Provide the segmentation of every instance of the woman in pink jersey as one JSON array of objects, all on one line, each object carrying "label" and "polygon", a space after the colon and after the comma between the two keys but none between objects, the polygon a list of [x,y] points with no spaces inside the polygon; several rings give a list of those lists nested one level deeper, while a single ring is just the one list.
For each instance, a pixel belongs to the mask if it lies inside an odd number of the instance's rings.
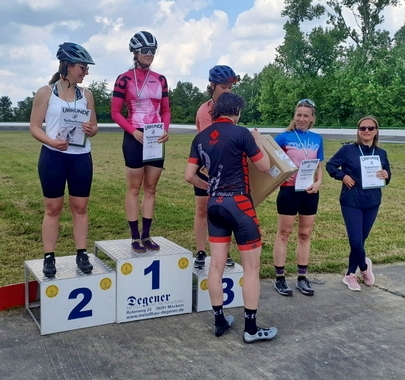
[{"label": "woman in pink jersey", "polygon": [[[128,186],[125,201],[126,214],[131,233],[132,241],[131,245],[133,251],[143,253],[147,249],[159,251],[160,247],[150,238],[150,230],[155,206],[156,192],[156,187],[163,168],[164,158],[155,159],[144,161],[143,148],[143,137],[144,128],[152,124],[160,126],[163,132],[158,139],[158,143],[165,143],[168,139],[168,130],[170,122],[170,112],[167,81],[164,76],[151,70],[150,67],[154,59],[158,44],[156,39],[149,31],[139,31],[129,40],[129,51],[133,53],[134,67],[119,76],[115,83],[111,107],[111,117],[124,131],[123,142],[122,146],[126,169],[126,174]],[[140,209],[142,214],[142,235],[139,231],[138,224]],[[139,202],[139,193],[143,186],[143,196],[141,208]],[[129,113],[127,118],[121,113],[125,105]]]},{"label": "woman in pink jersey", "polygon": [[[209,80],[210,84],[207,87],[207,91],[211,98],[200,106],[196,115],[196,126],[199,133],[214,123],[210,114],[215,102],[222,93],[230,92],[234,83],[237,83],[240,79],[230,67],[225,65],[215,65],[209,72]],[[194,231],[197,248],[197,252],[194,264],[195,268],[200,268],[204,267],[205,263],[206,254],[205,250],[207,237],[207,210],[208,194],[206,190],[194,186],[195,200],[196,208],[194,220]],[[208,180],[204,173],[204,168],[200,168],[198,175],[204,180]],[[235,266],[234,262],[228,255],[227,266]]]}]

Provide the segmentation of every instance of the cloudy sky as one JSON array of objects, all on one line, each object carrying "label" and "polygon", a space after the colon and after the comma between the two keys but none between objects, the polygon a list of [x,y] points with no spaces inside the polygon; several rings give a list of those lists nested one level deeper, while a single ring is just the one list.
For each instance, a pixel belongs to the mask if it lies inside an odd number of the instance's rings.
[{"label": "cloudy sky", "polygon": [[[216,64],[229,64],[240,75],[258,73],[267,64],[273,61],[276,47],[282,43],[284,35],[282,27],[285,21],[280,15],[283,5],[283,0],[50,0],[0,0],[0,96],[9,96],[14,105],[48,82],[53,73],[57,71],[58,63],[55,56],[59,44],[66,41],[76,42],[84,46],[91,54],[96,64],[85,79],[85,85],[106,79],[111,90],[117,76],[131,66],[132,58],[128,48],[128,41],[136,31],[145,30],[152,32],[158,39],[159,49],[152,68],[167,77],[170,87],[175,88],[178,81],[191,82],[202,90],[206,88],[209,68]],[[393,33],[403,25],[405,18],[405,4],[398,8],[390,8],[385,13],[386,22],[383,27]]]}]

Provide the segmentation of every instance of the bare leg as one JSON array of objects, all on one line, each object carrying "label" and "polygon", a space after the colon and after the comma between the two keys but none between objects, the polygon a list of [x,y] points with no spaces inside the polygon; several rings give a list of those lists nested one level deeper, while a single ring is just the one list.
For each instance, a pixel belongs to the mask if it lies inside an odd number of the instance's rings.
[{"label": "bare leg", "polygon": [[298,241],[296,253],[297,257],[297,264],[300,265],[307,266],[309,262],[310,248],[310,240],[315,220],[315,215],[309,215],[311,216],[303,215],[299,215],[298,226]]},{"label": "bare leg", "polygon": [[206,251],[207,229],[207,211],[208,197],[204,196],[195,196],[195,203],[196,207],[194,219],[194,231],[196,242],[197,247],[197,251]]},{"label": "bare leg", "polygon": [[54,252],[55,250],[58,237],[60,216],[63,208],[64,198],[63,196],[58,198],[44,198],[44,203],[45,209],[43,221],[42,226],[42,236],[43,242],[44,252]]},{"label": "bare leg", "polygon": [[242,264],[244,272],[243,279],[242,293],[244,302],[244,308],[252,310],[257,310],[259,301],[260,293],[260,278],[259,274],[260,270],[260,265],[261,247],[250,250],[244,251],[240,251]]},{"label": "bare leg", "polygon": [[295,221],[296,217],[288,215],[282,215],[278,214],[278,229],[273,249],[273,255],[274,265],[278,267],[282,267],[286,265],[285,264],[287,253],[287,246],[288,240],[294,226]]},{"label": "bare leg", "polygon": [[125,201],[125,208],[127,220],[131,221],[135,221],[139,219],[139,208],[140,210],[139,201],[139,197],[140,189],[142,185],[144,178],[144,168],[134,169],[126,167],[127,187],[127,191]]},{"label": "bare leg", "polygon": [[89,220],[87,207],[89,198],[87,197],[79,197],[69,196],[70,209],[72,213],[73,219],[73,233],[76,246],[76,249],[84,249],[87,247],[88,227]]},{"label": "bare leg", "polygon": [[223,304],[223,291],[222,278],[229,248],[231,242],[225,243],[214,243],[210,242],[211,261],[208,276],[208,287],[211,301],[211,305],[218,306]]},{"label": "bare leg", "polygon": [[144,173],[144,181],[143,185],[144,193],[142,203],[142,216],[146,218],[152,219],[154,212],[156,197],[156,187],[162,171],[162,168],[159,168],[150,166],[146,166]]}]

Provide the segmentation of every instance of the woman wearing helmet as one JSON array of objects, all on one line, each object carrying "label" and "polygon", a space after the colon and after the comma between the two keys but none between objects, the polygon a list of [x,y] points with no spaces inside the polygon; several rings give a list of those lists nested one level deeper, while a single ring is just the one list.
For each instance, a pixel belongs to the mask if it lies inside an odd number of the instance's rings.
[{"label": "woman wearing helmet", "polygon": [[[154,59],[158,44],[156,38],[150,33],[146,31],[136,32],[129,42],[129,51],[133,53],[134,67],[119,76],[115,83],[111,107],[111,117],[124,131],[122,148],[125,162],[128,187],[125,200],[126,215],[131,232],[132,241],[131,245],[133,251],[143,253],[147,249],[159,251],[160,247],[150,238],[150,231],[155,205],[156,187],[163,168],[164,158],[143,162],[143,136],[144,126],[153,123],[163,123],[164,131],[158,142],[163,143],[168,141],[168,130],[170,122],[170,113],[167,82],[164,76],[151,70],[150,67]],[[140,210],[139,201],[139,194],[143,186],[143,198],[141,207],[142,219],[142,234],[140,234],[138,224]],[[122,116],[122,110],[125,105],[128,111],[128,117]]]},{"label": "woman wearing helmet", "polygon": [[[237,83],[240,79],[230,67],[225,65],[217,65],[209,70],[209,79],[210,84],[207,87],[207,91],[211,98],[200,106],[197,112],[196,119],[196,126],[199,133],[213,123],[211,112],[215,102],[222,93],[230,92],[234,83]],[[194,186],[195,199],[196,209],[194,219],[194,231],[197,248],[197,252],[194,264],[195,268],[202,268],[205,264],[206,253],[205,251],[207,235],[207,210],[208,194],[206,190]],[[208,180],[204,173],[204,168],[200,168],[199,175],[202,180]],[[234,262],[228,254],[227,266],[235,266]]]},{"label": "woman wearing helmet", "polygon": [[[86,273],[90,273],[93,268],[86,252],[88,229],[88,215],[87,208],[92,180],[93,171],[90,141],[87,137],[93,137],[98,130],[93,94],[83,87],[78,87],[88,73],[88,66],[94,63],[89,53],[80,45],[68,41],[60,45],[56,55],[59,61],[59,68],[47,85],[40,88],[35,95],[30,120],[30,131],[33,137],[43,143],[39,157],[38,170],[44,198],[45,209],[42,227],[42,235],[45,254],[43,272],[46,277],[52,277],[56,275],[55,256],[55,251],[58,234],[60,216],[63,208],[65,187],[67,182],[69,191],[69,203],[73,218],[73,233],[77,251],[76,262],[79,269]],[[83,123],[78,127],[70,127],[61,123],[61,116],[62,110],[89,115],[89,120]],[[78,136],[81,143],[72,145],[71,136]],[[42,124],[45,119],[46,128],[42,130]]]}]

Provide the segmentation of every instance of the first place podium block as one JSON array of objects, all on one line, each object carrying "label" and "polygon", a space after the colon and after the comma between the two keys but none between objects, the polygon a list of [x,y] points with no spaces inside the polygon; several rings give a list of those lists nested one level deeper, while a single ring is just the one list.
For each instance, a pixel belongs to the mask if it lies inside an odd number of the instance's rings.
[{"label": "first place podium block", "polygon": [[[116,272],[90,253],[90,261],[93,265],[93,271],[89,274],[85,274],[78,269],[76,263],[76,255],[61,257],[56,257],[56,264],[57,272],[55,277],[51,278],[45,277],[42,272],[43,260],[35,260],[25,261],[25,307],[38,327],[42,335],[101,325],[115,322],[116,312],[116,295],[115,291],[116,281]],[[29,277],[34,277],[39,285],[39,300],[33,303],[29,303],[28,291]]]},{"label": "first place podium block", "polygon": [[[225,267],[222,280],[223,288],[223,308],[230,308],[243,306],[242,288],[243,280],[243,267],[235,262],[235,266],[231,267]],[[212,306],[210,300],[208,289],[208,282],[207,280],[211,257],[207,257],[205,261],[205,265],[202,269],[193,268],[193,277],[195,285],[193,291],[193,304],[194,308],[197,312],[211,310]]]},{"label": "first place podium block", "polygon": [[94,251],[97,256],[100,251],[115,261],[117,277],[117,308],[117,323],[188,313],[192,313],[192,252],[162,237],[153,237],[154,241],[160,245],[160,250],[143,253],[136,253],[131,250],[131,239],[96,241],[94,247]]}]

